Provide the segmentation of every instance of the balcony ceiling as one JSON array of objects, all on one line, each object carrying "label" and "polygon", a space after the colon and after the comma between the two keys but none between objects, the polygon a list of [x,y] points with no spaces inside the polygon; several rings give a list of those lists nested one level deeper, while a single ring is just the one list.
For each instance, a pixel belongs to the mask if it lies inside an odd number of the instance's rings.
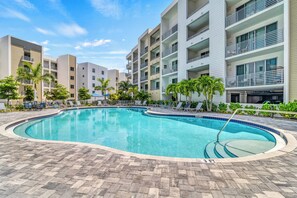
[{"label": "balcony ceiling", "polygon": [[188,48],[189,50],[196,51],[206,48],[210,47],[209,46],[209,39],[205,40],[194,45]]},{"label": "balcony ceiling", "polygon": [[204,65],[206,66],[198,67],[192,69],[186,70],[189,72],[200,72],[205,70],[209,70],[209,65]]},{"label": "balcony ceiling", "polygon": [[209,22],[209,13],[205,14],[201,17],[196,20],[190,24],[189,25],[188,27],[191,29],[195,29],[194,30],[201,27],[206,26]]}]

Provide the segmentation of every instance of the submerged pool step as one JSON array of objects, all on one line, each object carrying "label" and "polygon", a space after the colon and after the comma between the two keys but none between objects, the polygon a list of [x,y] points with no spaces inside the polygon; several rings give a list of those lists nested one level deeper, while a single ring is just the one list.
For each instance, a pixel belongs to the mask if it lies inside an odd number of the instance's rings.
[{"label": "submerged pool step", "polygon": [[210,158],[228,158],[237,157],[231,154],[233,153],[228,152],[225,150],[225,146],[230,140],[229,141],[219,142],[221,143],[213,142],[209,143],[206,147],[205,152],[205,157]]}]

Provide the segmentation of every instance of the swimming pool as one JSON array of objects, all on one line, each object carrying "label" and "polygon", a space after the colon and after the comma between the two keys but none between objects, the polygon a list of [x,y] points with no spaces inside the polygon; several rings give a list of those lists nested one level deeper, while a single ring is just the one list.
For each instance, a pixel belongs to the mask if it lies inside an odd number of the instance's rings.
[{"label": "swimming pool", "polygon": [[[29,138],[58,141],[77,142],[96,144],[128,152],[158,156],[185,158],[216,158],[237,157],[238,151],[234,151],[234,147],[240,147],[244,144],[257,144],[260,150],[255,149],[246,153],[254,154],[272,149],[275,145],[276,141],[273,135],[264,130],[254,126],[233,122],[228,125],[220,136],[220,144],[215,145],[216,136],[219,130],[226,121],[215,119],[188,117],[166,116],[158,116],[148,115],[145,113],[146,109],[136,108],[94,108],[92,109],[82,109],[65,111],[55,116],[29,121],[14,128],[14,132],[18,135]],[[214,149],[213,154],[209,151]],[[223,147],[217,147],[223,145]]]}]

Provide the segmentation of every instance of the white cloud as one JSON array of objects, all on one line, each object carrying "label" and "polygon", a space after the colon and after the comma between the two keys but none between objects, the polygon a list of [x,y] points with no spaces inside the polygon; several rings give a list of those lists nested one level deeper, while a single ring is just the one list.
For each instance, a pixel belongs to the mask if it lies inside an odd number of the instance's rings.
[{"label": "white cloud", "polygon": [[7,11],[0,14],[1,17],[10,18],[15,18],[28,22],[32,21],[29,19],[31,18],[29,18],[23,14],[15,10],[9,9],[10,8],[5,8],[6,10]]},{"label": "white cloud", "polygon": [[82,35],[86,35],[88,33],[87,30],[75,23],[69,24],[63,24],[65,23],[61,24],[56,27],[58,32],[62,35],[69,37],[74,37]]},{"label": "white cloud", "polygon": [[101,40],[96,40],[89,42],[84,42],[80,44],[75,47],[76,50],[81,50],[82,48],[95,47],[102,46],[107,44],[111,42],[111,40],[109,39],[99,39]]},{"label": "white cloud", "polygon": [[90,0],[93,7],[104,16],[109,17],[119,18],[121,14],[121,7],[119,3],[119,0]]},{"label": "white cloud", "polygon": [[46,35],[55,35],[55,33],[49,30],[44,29],[42,28],[36,27],[35,30],[40,33]]},{"label": "white cloud", "polygon": [[48,52],[50,49],[46,47],[44,47],[43,50],[44,52]]},{"label": "white cloud", "polygon": [[76,46],[75,49],[77,50],[81,50],[81,46]]},{"label": "white cloud", "polygon": [[43,45],[48,45],[50,43],[48,42],[50,41],[46,40],[40,43]]},{"label": "white cloud", "polygon": [[117,55],[126,55],[130,52],[129,51],[121,50],[117,51],[112,51],[108,52],[108,54]]},{"label": "white cloud", "polygon": [[27,9],[36,9],[34,5],[28,0],[14,0],[16,3],[22,7],[26,8]]}]

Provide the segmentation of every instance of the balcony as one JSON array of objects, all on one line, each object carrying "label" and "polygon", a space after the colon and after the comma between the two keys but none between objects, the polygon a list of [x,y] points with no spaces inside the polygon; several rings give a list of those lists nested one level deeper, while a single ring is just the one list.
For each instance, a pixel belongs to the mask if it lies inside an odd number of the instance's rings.
[{"label": "balcony", "polygon": [[256,14],[278,3],[284,1],[282,0],[258,0],[256,1],[250,5],[249,5],[238,11],[226,17],[226,27],[230,26],[238,22]]},{"label": "balcony", "polygon": [[144,75],[146,76],[141,76],[140,80],[143,81],[147,81],[148,79],[148,75]]},{"label": "balcony", "polygon": [[151,61],[152,61],[160,57],[159,53],[157,54],[151,55]]},{"label": "balcony", "polygon": [[165,49],[163,53],[162,52],[162,56],[163,58],[168,56],[178,51],[178,46],[173,46],[173,47]]},{"label": "balcony", "polygon": [[178,31],[178,24],[175,25],[169,30],[162,35],[162,40],[165,40],[166,39]]},{"label": "balcony", "polygon": [[33,63],[34,61],[34,59],[28,56],[22,56],[22,61],[27,62],[29,62]]},{"label": "balcony", "polygon": [[191,11],[188,12],[187,17],[188,18],[195,14],[197,12],[204,7],[209,3],[209,0],[205,0],[207,1],[201,3],[201,4],[196,6],[196,8],[195,8]]},{"label": "balcony", "polygon": [[172,68],[167,68],[162,70],[162,75],[166,75],[174,73],[178,71],[178,66],[172,66]]},{"label": "balcony", "polygon": [[140,69],[142,69],[148,66],[148,62],[143,62],[142,64],[141,62]]},{"label": "balcony", "polygon": [[258,72],[249,74],[234,76],[236,77],[227,77],[226,80],[226,87],[229,88],[249,87],[256,86],[278,85],[282,85],[284,82],[284,69],[275,69],[277,70],[273,70],[264,72]]},{"label": "balcony", "polygon": [[136,57],[133,57],[133,62],[136,62],[138,60],[138,56],[134,56]]},{"label": "balcony", "polygon": [[132,67],[132,63],[130,62],[126,65],[126,69],[130,70]]},{"label": "balcony", "polygon": [[148,51],[148,47],[146,47],[141,51],[140,56],[141,56],[145,55]]},{"label": "balcony", "polygon": [[245,41],[232,45],[227,46],[226,49],[226,57],[230,57],[238,55],[256,50],[267,47],[275,45],[283,42],[284,40],[284,36],[283,29],[279,29],[274,31],[273,31],[259,36],[255,38],[249,39]]},{"label": "balcony", "polygon": [[153,87],[152,86],[150,90],[152,91],[155,91],[160,90],[160,87],[156,87],[154,86]]},{"label": "balcony", "polygon": [[150,76],[151,74],[151,76],[156,75],[160,73],[160,70],[158,69],[155,69],[151,70]]},{"label": "balcony", "polygon": [[133,79],[133,84],[138,84],[138,79]]},{"label": "balcony", "polygon": [[43,67],[43,68],[48,69],[49,69],[49,63],[48,62],[44,62]]},{"label": "balcony", "polygon": [[199,56],[188,60],[187,63],[190,63],[201,59],[209,57],[209,54],[204,54],[206,55]]},{"label": "balcony", "polygon": [[160,41],[160,40],[159,36],[158,38],[152,38],[151,41],[150,46],[152,46]]},{"label": "balcony", "polygon": [[51,69],[53,70],[57,70],[57,64],[51,64]]},{"label": "balcony", "polygon": [[206,27],[202,29],[196,33],[188,37],[187,41],[188,39],[188,41],[200,35],[209,30],[209,27]]},{"label": "balcony", "polygon": [[135,67],[134,65],[133,69],[133,73],[136,73],[138,71],[138,67],[137,66]]}]

